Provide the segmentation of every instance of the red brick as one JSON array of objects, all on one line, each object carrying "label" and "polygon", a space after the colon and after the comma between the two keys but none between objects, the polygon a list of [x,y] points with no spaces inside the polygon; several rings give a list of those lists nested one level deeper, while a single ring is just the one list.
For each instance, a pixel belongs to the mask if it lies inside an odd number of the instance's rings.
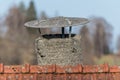
[{"label": "red brick", "polygon": [[25,66],[21,66],[22,70],[22,73],[29,73],[30,71],[30,65],[28,64],[23,65]]},{"label": "red brick", "polygon": [[4,65],[2,64],[0,64],[0,73],[3,73],[4,69]]},{"label": "red brick", "polygon": [[30,72],[33,73],[54,73],[55,71],[55,65],[49,65],[43,66],[33,65],[35,66],[30,66]]},{"label": "red brick", "polygon": [[21,73],[22,69],[21,70],[21,66],[4,66],[4,73]]},{"label": "red brick", "polygon": [[102,64],[104,65],[92,65],[94,66],[90,65],[87,65],[83,66],[83,72],[86,73],[95,73],[104,72],[108,72],[109,70],[109,66],[106,64]]},{"label": "red brick", "polygon": [[79,65],[73,66],[66,66],[50,65],[41,66],[37,65],[31,65],[27,64],[23,66],[21,65],[13,65],[7,66],[9,65],[5,66],[7,65],[0,64],[0,80],[120,80],[120,70],[119,66],[113,66],[109,67],[108,64],[98,65],[91,65],[93,66],[87,65],[83,66]]},{"label": "red brick", "polygon": [[111,66],[110,68],[110,72],[120,72],[120,66]]}]

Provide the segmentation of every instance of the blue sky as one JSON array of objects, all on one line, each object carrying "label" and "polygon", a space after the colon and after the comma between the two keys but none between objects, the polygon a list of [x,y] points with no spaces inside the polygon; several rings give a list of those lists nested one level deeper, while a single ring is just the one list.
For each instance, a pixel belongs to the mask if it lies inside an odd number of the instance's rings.
[{"label": "blue sky", "polygon": [[[45,11],[49,16],[61,15],[62,16],[71,16],[80,17],[84,17],[88,18],[92,16],[96,16],[105,18],[114,28],[113,32],[114,34],[114,43],[118,35],[120,35],[120,0],[34,0],[35,2],[35,6],[37,10],[38,15],[39,15],[41,11]],[[10,6],[19,4],[20,1],[21,3],[21,1],[25,2],[26,6],[28,6],[28,5],[30,1],[31,0],[0,0],[0,8],[1,6],[0,14],[0,18],[1,16],[3,17],[7,14],[7,10],[8,11]]]}]

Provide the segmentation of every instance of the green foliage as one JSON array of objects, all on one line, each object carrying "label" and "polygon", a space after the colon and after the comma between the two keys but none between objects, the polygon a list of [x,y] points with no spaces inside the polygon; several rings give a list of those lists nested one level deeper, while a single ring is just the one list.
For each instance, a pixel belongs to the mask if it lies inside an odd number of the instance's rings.
[{"label": "green foliage", "polygon": [[104,55],[99,58],[95,58],[95,63],[97,64],[101,64],[108,63],[110,65],[120,65],[120,59],[118,55],[105,55],[107,56]]},{"label": "green foliage", "polygon": [[[29,21],[37,19],[36,12],[35,8],[34,3],[32,0],[29,5],[29,8],[27,9],[26,16],[26,22]],[[32,34],[36,35],[34,34],[37,34],[37,29],[27,28],[27,30],[30,35]]]},{"label": "green foliage", "polygon": [[25,12],[26,8],[25,10],[25,6],[23,2],[20,2],[19,6],[19,10],[22,12]]},{"label": "green foliage", "polygon": [[27,11],[26,20],[27,21],[33,20],[37,18],[36,13],[35,6],[34,8],[34,3],[35,2],[31,1],[29,7]]},{"label": "green foliage", "polygon": [[25,4],[22,2],[21,1],[18,7],[19,10],[24,17],[24,21],[25,21],[26,15],[26,11]]},{"label": "green foliage", "polygon": [[43,11],[42,11],[40,15],[40,19],[44,20],[48,18],[47,14]]},{"label": "green foliage", "polygon": [[114,63],[114,61],[112,57],[112,56],[102,56],[101,58],[97,58],[95,61],[96,64],[102,64],[107,63],[111,65],[115,64]]}]

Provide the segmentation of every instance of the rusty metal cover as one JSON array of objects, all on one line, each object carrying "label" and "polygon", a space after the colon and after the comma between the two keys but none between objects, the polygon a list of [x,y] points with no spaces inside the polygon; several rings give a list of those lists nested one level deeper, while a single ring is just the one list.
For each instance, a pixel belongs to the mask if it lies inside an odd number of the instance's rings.
[{"label": "rusty metal cover", "polygon": [[49,18],[46,20],[36,20],[30,21],[26,23],[25,24],[26,27],[37,28],[46,28],[59,27],[63,27],[74,26],[81,25],[85,24],[89,22],[88,19],[83,18],[71,17],[64,17],[61,16],[57,17]]}]

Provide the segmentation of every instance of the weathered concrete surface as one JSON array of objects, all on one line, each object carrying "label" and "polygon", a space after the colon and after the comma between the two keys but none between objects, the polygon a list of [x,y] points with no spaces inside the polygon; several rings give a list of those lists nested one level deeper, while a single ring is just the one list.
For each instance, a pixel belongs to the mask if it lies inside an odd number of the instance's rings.
[{"label": "weathered concrete surface", "polygon": [[[38,62],[38,65],[49,65],[54,64],[61,65],[65,66],[63,65],[72,65],[81,64],[82,62],[82,58],[80,46],[80,37],[79,37],[73,36],[75,37],[68,38],[54,38],[48,39],[41,37],[39,37],[36,41],[36,50]],[[48,36],[51,37],[52,37],[52,36]],[[55,34],[54,36],[55,37]]]}]

